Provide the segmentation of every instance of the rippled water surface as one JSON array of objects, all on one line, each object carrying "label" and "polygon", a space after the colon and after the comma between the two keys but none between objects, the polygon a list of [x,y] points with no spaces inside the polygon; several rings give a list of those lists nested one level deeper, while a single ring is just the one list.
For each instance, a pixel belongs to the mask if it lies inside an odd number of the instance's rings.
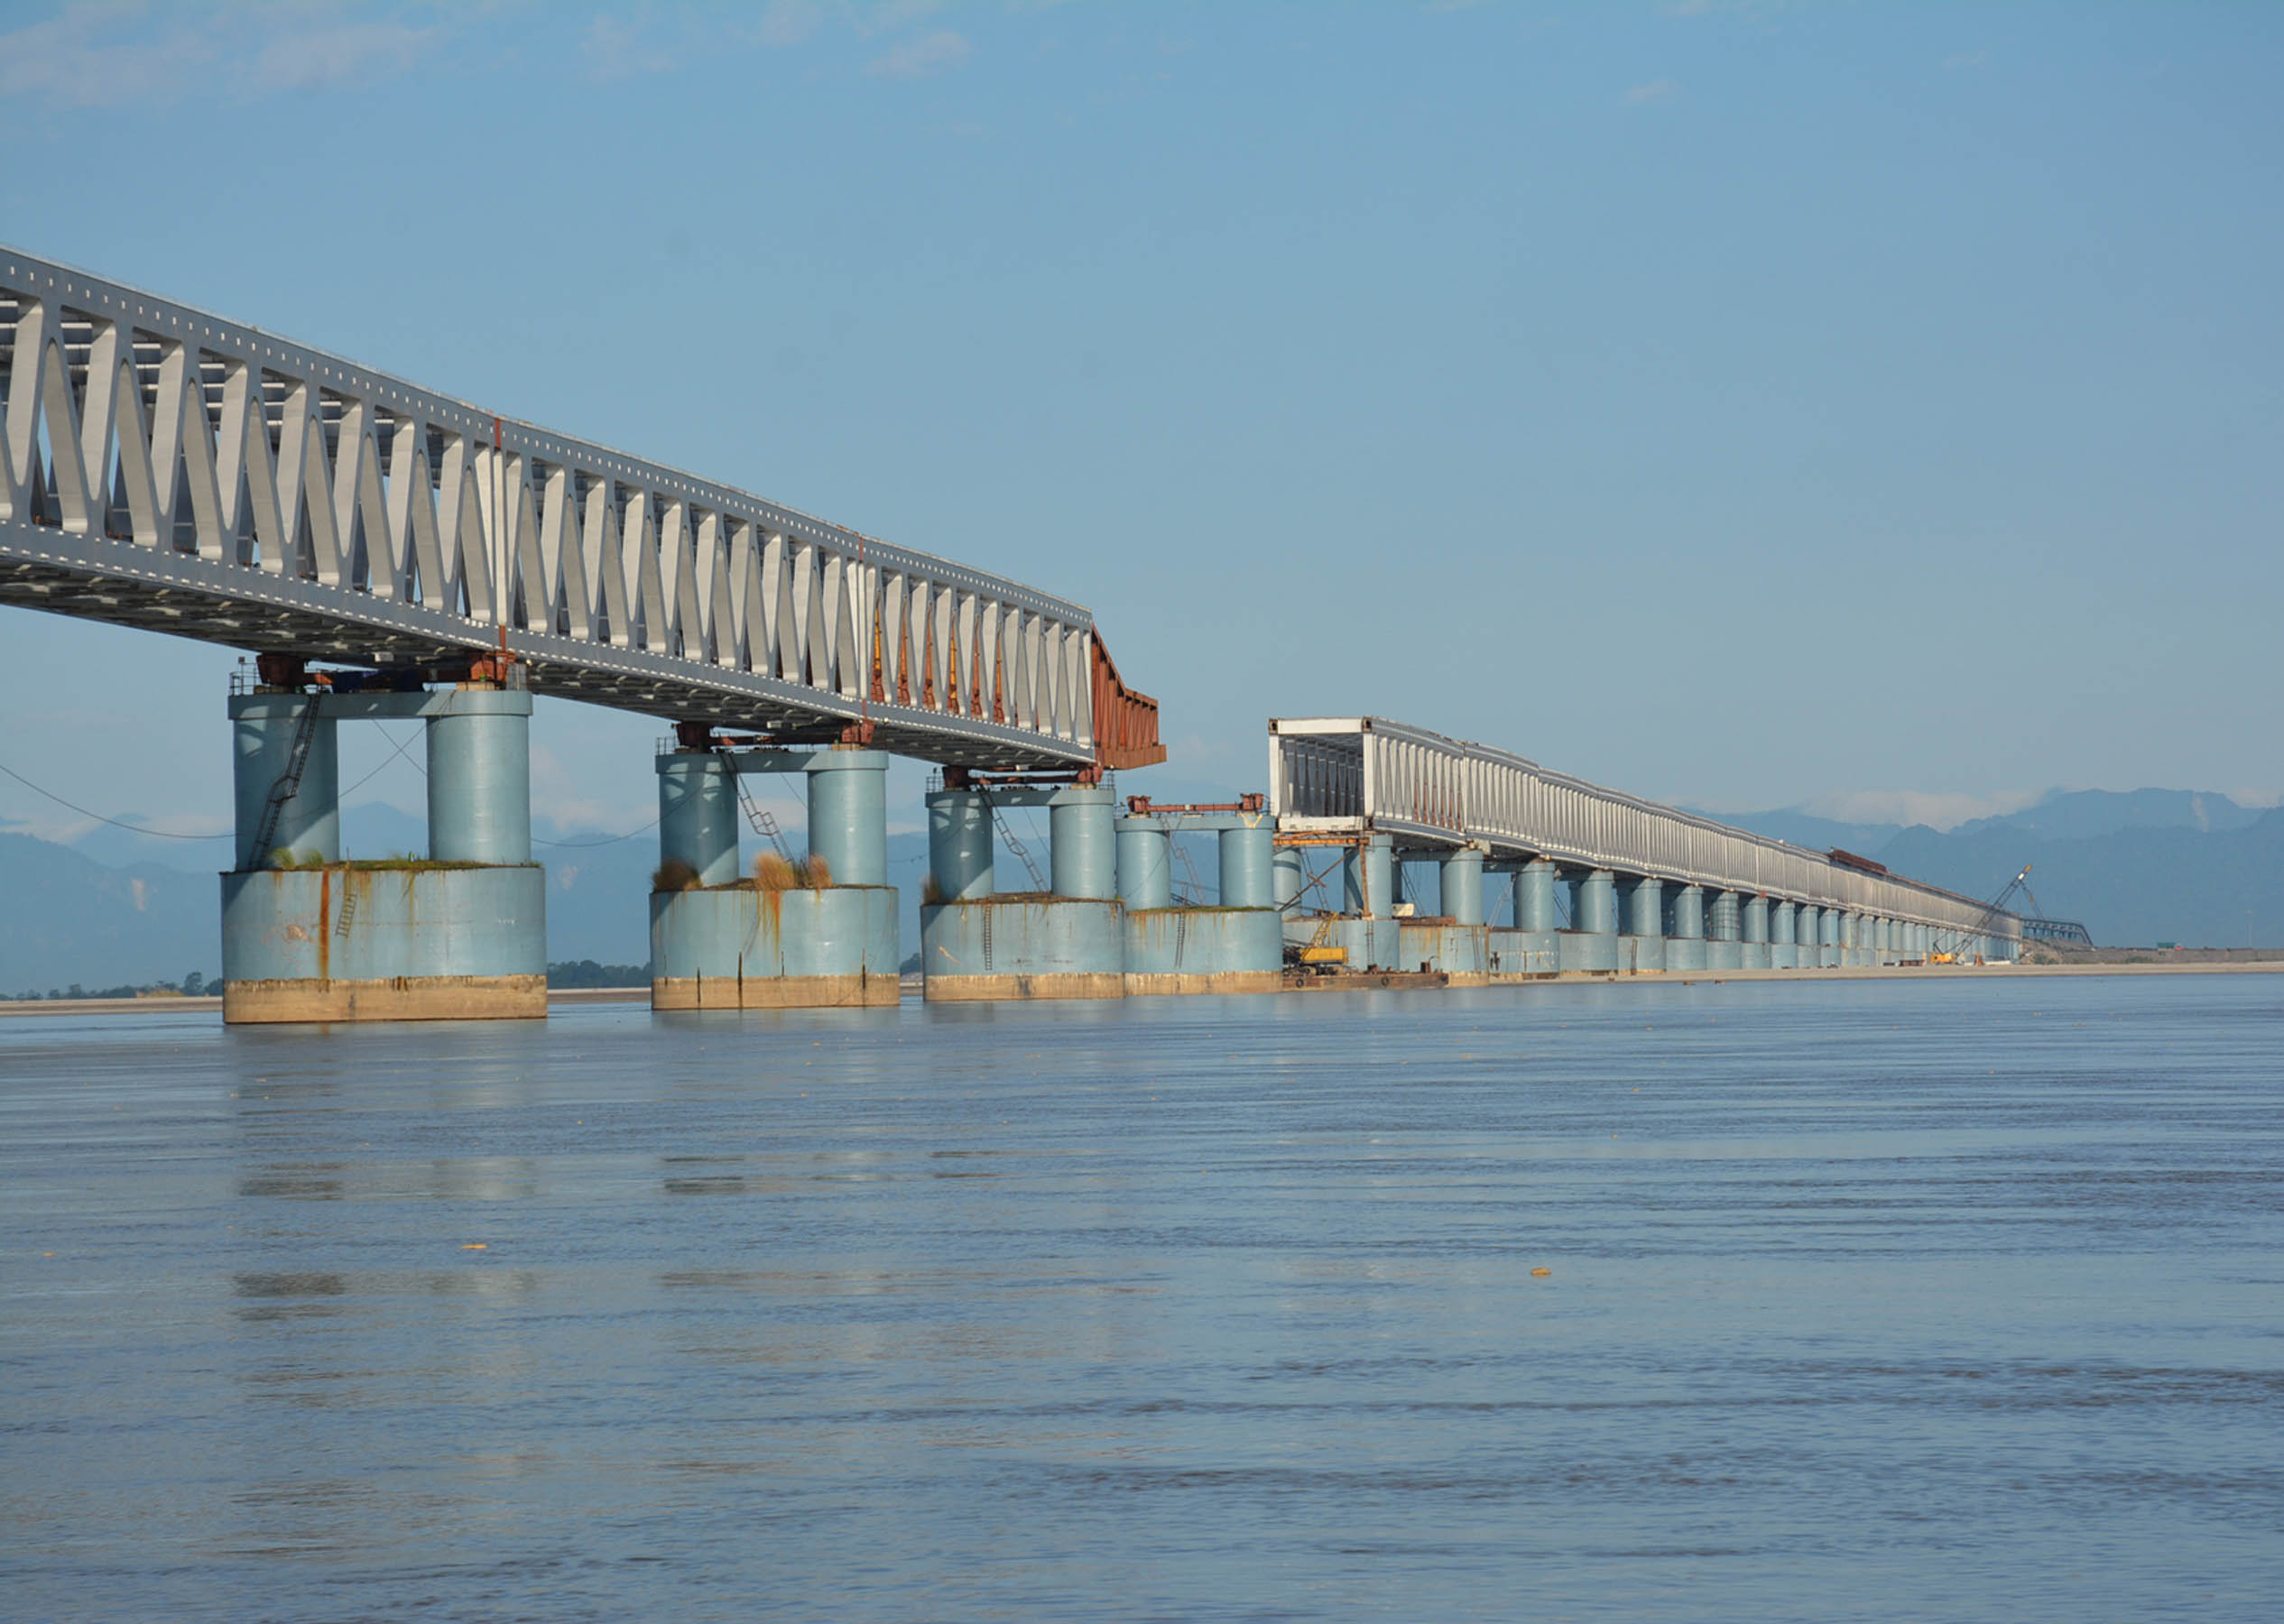
[{"label": "rippled water surface", "polygon": [[571,1010],[539,1025],[225,1031],[211,1016],[0,1020],[0,1611],[14,1619],[952,1618],[2269,1619],[2284,1605],[2284,976],[2010,980],[1610,987],[655,1019],[639,1005]]}]

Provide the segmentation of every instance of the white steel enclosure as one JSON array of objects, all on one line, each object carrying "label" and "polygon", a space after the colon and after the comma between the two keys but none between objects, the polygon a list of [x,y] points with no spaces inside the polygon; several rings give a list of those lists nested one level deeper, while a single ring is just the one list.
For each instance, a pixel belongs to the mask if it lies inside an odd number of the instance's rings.
[{"label": "white steel enclosure", "polygon": [[1944,932],[2020,939],[2020,918],[1948,890],[1835,862],[1832,857],[1552,771],[1517,755],[1377,717],[1272,719],[1270,723],[1270,805],[1281,832],[1330,836],[1390,835],[1401,846],[1432,849],[1479,848],[1495,862],[1545,858],[1565,866],[1664,880],[1925,925]]},{"label": "white steel enclosure", "polygon": [[245,325],[0,246],[0,601],[247,648],[383,664],[503,651],[526,667],[534,691],[764,733],[869,724],[879,747],[951,765],[1059,767],[1095,761],[1097,698],[1118,690],[1085,608],[928,554],[884,543],[737,490],[507,418]]}]

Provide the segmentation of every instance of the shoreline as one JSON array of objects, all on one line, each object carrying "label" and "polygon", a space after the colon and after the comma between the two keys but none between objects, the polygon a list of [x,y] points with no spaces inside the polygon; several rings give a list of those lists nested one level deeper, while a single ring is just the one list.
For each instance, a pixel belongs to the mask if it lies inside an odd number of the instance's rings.
[{"label": "shoreline", "polygon": [[[2016,964],[1819,967],[1813,969],[1741,969],[1622,974],[1595,972],[1570,972],[1550,976],[1493,981],[1493,988],[1523,989],[1532,985],[1586,984],[1693,985],[1730,982],[1963,979],[1995,975],[2010,979],[2056,977],[2284,973],[2284,958],[2275,959],[2175,964]],[[220,1013],[221,997],[177,995],[148,998],[0,1001],[0,1019],[14,1017]],[[550,989],[549,1006],[648,1003],[648,987]],[[1342,989],[1337,977],[1327,977],[1325,991],[1369,991],[1374,988]],[[907,997],[920,996],[917,986],[903,987]],[[1419,991],[1466,991],[1474,989],[1416,988]]]}]

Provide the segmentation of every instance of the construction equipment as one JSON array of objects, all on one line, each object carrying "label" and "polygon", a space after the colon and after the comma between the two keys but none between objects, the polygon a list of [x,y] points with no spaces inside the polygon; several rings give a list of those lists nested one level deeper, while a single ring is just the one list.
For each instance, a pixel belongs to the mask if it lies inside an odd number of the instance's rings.
[{"label": "construction equipment", "polygon": [[1997,895],[1985,905],[1979,919],[1970,928],[1958,933],[1948,948],[1929,953],[1928,963],[1938,964],[1963,963],[1963,946],[1969,938],[1984,933],[2000,914],[2004,913],[2019,890],[2028,901],[2030,911],[2018,916],[2023,939],[2068,943],[2093,947],[2090,933],[2082,922],[2043,917],[2039,900],[2027,881],[2033,865],[2027,863]]},{"label": "construction equipment", "polygon": [[1290,962],[1318,974],[1332,974],[1347,963],[1346,948],[1329,940],[1336,915],[1323,874],[1309,875],[1304,860],[1302,868],[1303,882],[1299,892],[1282,907],[1287,912],[1298,909],[1311,891],[1321,892],[1316,925],[1308,944],[1286,947]]},{"label": "construction equipment", "polygon": [[2027,863],[1990,904],[1993,914],[2005,909],[2018,888],[2030,904],[2030,911],[2019,915],[2024,939],[2069,943],[2094,947],[2090,933],[2083,922],[2045,917],[2040,903],[2026,880],[2033,865]]}]

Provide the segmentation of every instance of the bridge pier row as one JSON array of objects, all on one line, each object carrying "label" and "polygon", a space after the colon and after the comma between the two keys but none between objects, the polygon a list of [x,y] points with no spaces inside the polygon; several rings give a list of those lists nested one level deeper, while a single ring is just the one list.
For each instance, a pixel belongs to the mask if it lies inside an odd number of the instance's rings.
[{"label": "bridge pier row", "polygon": [[1768,911],[1768,967],[1773,969],[1792,969],[1799,966],[1797,937],[1797,909],[1795,903],[1780,899],[1770,899]]},{"label": "bridge pier row", "polygon": [[1117,886],[1117,842],[1112,790],[1092,786],[1070,786],[1049,796],[1050,889],[1047,893],[998,894],[994,890],[993,853],[994,821],[988,790],[951,787],[927,797],[930,834],[930,875],[934,895],[920,909],[923,995],[929,1001],[1002,1001],[1029,1000],[1120,998],[1125,994],[1125,927]]},{"label": "bridge pier row", "polygon": [[1555,974],[1560,970],[1559,924],[1556,893],[1558,872],[1556,864],[1540,857],[1521,864],[1511,873],[1512,927],[1486,931],[1486,965],[1492,979],[1538,978]]},{"label": "bridge pier row", "polygon": [[1616,974],[1620,963],[1618,903],[1614,876],[1605,870],[1574,871],[1568,877],[1572,893],[1570,929],[1558,933],[1559,968],[1566,973]]},{"label": "bridge pier row", "polygon": [[1635,973],[1661,973],[1666,968],[1662,881],[1653,877],[1637,877],[1623,883],[1624,934],[1620,943],[1619,969]]},{"label": "bridge pier row", "polygon": [[885,752],[838,746],[781,763],[803,766],[808,809],[809,853],[804,867],[764,860],[750,876],[741,871],[735,757],[720,750],[677,751],[658,757],[661,863],[650,900],[654,1010],[893,1005],[899,997],[897,891],[885,883]]},{"label": "bridge pier row", "polygon": [[[531,861],[528,739],[531,697],[522,690],[470,685],[431,692],[255,693],[232,698],[238,867],[221,877],[224,1020],[232,1023],[534,1018],[546,1014],[544,872]],[[339,849],[338,723],[342,718],[423,720],[428,777],[429,853],[424,856],[345,863]]]},{"label": "bridge pier row", "polygon": [[1707,901],[1706,933],[1706,968],[1713,970],[1737,969],[1743,967],[1743,899],[1736,890],[1724,890],[1714,892]]},{"label": "bridge pier row", "polygon": [[1772,967],[1771,951],[1771,900],[1764,893],[1743,898],[1741,910],[1738,967],[1744,969],[1768,969]]},{"label": "bridge pier row", "polygon": [[1274,819],[1264,811],[1206,817],[1206,826],[1217,826],[1217,906],[1174,907],[1170,880],[1171,825],[1157,816],[1133,816],[1115,820],[1117,890],[1124,914],[1124,985],[1127,996],[1260,993],[1281,990],[1286,916],[1277,905],[1281,895],[1298,896],[1303,881],[1297,853],[1274,849]]}]

